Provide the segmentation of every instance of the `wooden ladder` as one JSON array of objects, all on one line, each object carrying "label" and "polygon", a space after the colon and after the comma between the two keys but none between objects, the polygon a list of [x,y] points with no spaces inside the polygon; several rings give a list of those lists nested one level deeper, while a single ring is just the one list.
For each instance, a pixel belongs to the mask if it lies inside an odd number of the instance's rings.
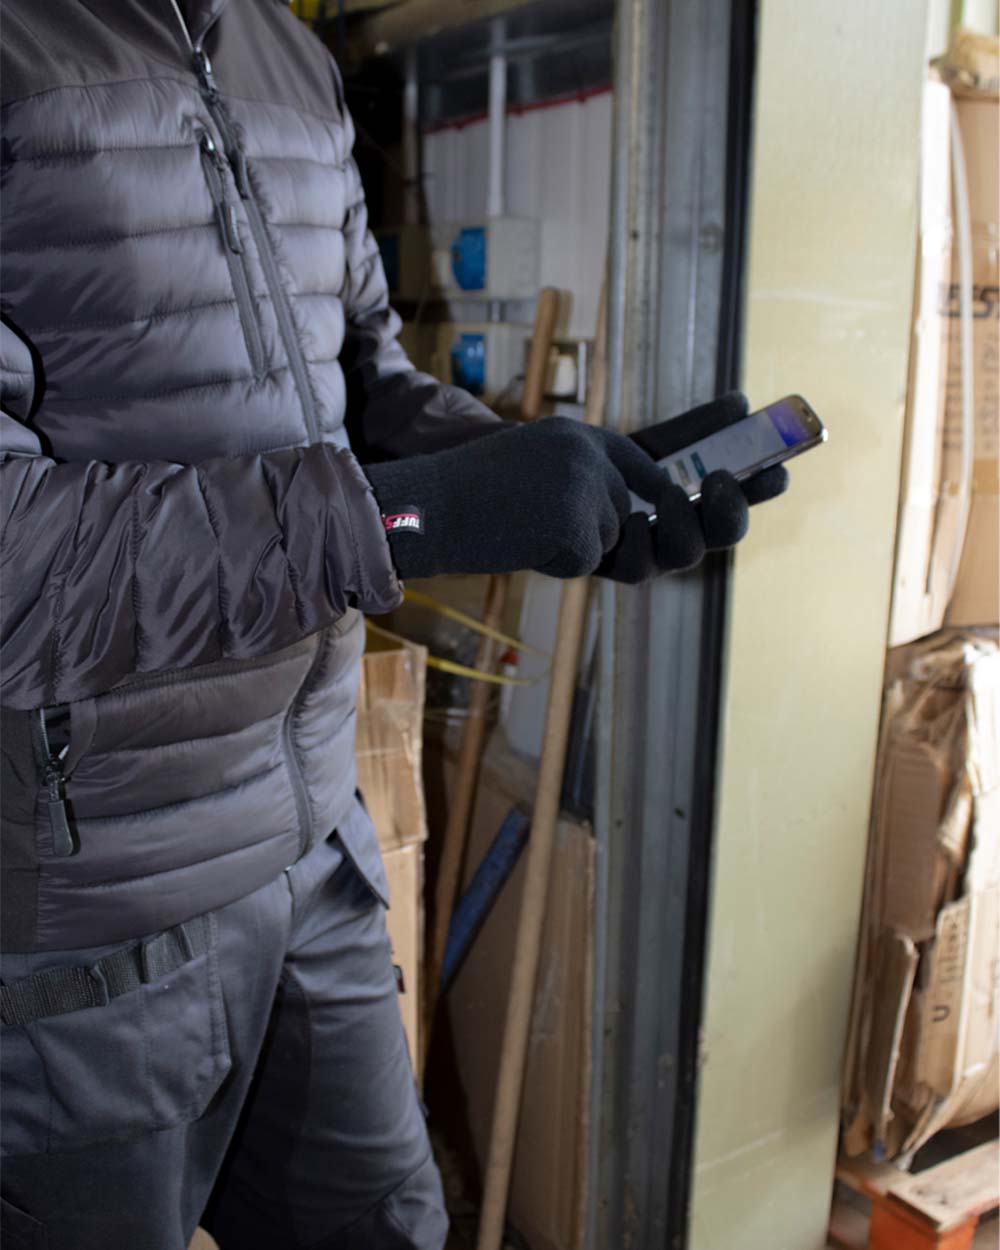
[{"label": "wooden ladder", "polygon": [[915,1174],[906,1173],[892,1165],[860,1160],[841,1159],[837,1169],[836,1178],[871,1200],[871,1217],[867,1242],[858,1242],[854,1236],[845,1240],[836,1216],[831,1225],[831,1242],[855,1250],[911,1250],[970,1250],[980,1217],[1000,1205],[1000,1142],[993,1140],[952,1157],[935,1166]]}]

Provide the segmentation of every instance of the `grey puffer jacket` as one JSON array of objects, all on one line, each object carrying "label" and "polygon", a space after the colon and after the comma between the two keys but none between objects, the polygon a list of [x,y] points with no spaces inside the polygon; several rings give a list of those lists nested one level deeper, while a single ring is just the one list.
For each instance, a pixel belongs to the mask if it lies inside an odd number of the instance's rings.
[{"label": "grey puffer jacket", "polygon": [[2,199],[2,535],[3,943],[10,950],[61,950],[131,939],[218,907],[259,887],[333,829],[377,889],[381,865],[370,824],[355,796],[354,721],[364,613],[388,610],[400,596],[379,511],[357,459],[395,458],[452,445],[495,419],[474,400],[415,371],[401,351],[351,149],[354,136],[336,69],[322,45],[276,0],[183,0],[133,0],[4,0]]}]

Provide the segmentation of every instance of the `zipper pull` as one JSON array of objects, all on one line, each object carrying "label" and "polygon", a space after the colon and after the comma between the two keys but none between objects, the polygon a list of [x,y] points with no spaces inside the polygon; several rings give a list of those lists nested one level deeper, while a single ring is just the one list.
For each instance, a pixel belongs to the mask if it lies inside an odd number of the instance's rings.
[{"label": "zipper pull", "polygon": [[61,757],[52,756],[45,774],[50,825],[52,833],[54,855],[61,857],[67,857],[75,854],[77,847],[68,820],[68,814],[64,791],[65,778],[63,773]]},{"label": "zipper pull", "polygon": [[238,226],[238,218],[235,206],[226,196],[226,177],[227,163],[207,131],[202,130],[199,134],[199,145],[203,154],[214,166],[219,181],[217,191],[213,193],[220,230],[225,244],[235,254],[240,255],[244,250]]},{"label": "zipper pull", "polygon": [[218,96],[218,89],[213,74],[210,59],[202,47],[199,46],[193,49],[192,58],[195,71],[201,82],[206,92],[214,98]]},{"label": "zipper pull", "polygon": [[198,131],[198,139],[201,150],[212,161],[221,177],[225,170],[225,161],[207,130],[202,129]]},{"label": "zipper pull", "polygon": [[233,253],[239,255],[243,253],[243,246],[238,227],[238,219],[235,204],[224,198],[220,206],[220,213],[223,223],[223,231],[228,245]]},{"label": "zipper pull", "polygon": [[49,735],[45,708],[38,710],[41,748],[47,761],[43,775],[43,781],[47,794],[47,802],[53,841],[53,852],[56,856],[65,857],[75,854],[78,848],[69,824],[64,788],[65,784],[63,761],[69,750],[69,743],[54,751]]},{"label": "zipper pull", "polygon": [[235,182],[241,198],[245,200],[250,197],[250,193],[246,155],[242,148],[237,144],[229,154],[230,163],[233,171]]}]

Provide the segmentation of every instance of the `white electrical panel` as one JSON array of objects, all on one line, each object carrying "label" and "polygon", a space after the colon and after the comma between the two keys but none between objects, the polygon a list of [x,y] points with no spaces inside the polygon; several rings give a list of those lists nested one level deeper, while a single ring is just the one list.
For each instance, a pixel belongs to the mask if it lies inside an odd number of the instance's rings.
[{"label": "white electrical panel", "polygon": [[539,278],[539,222],[527,219],[499,217],[478,222],[440,224],[431,227],[431,283],[436,290],[452,298],[482,298],[492,300],[530,299],[537,294]]},{"label": "white electrical panel", "polygon": [[410,225],[382,230],[376,233],[392,298],[417,301],[429,298],[473,300],[509,300],[534,298],[538,289],[539,259],[539,223],[533,220],[502,217],[477,222],[436,224],[430,227]]},{"label": "white electrical panel", "polygon": [[506,323],[448,322],[423,326],[419,340],[422,359],[413,362],[442,380],[464,388],[488,403],[493,402],[508,389],[520,373],[524,339],[529,332],[526,326]]}]

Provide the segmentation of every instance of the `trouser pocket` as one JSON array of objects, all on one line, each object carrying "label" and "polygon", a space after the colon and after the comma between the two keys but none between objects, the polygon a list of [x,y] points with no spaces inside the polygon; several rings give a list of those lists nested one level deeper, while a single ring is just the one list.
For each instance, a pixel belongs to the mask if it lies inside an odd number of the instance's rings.
[{"label": "trouser pocket", "polygon": [[5,1155],[67,1152],[98,1143],[125,1139],[199,1118],[232,1065],[217,960],[215,918],[209,914],[139,942],[115,948],[85,963],[49,956],[34,973],[3,983],[0,1000],[3,1028],[0,1043],[0,1137]]}]

